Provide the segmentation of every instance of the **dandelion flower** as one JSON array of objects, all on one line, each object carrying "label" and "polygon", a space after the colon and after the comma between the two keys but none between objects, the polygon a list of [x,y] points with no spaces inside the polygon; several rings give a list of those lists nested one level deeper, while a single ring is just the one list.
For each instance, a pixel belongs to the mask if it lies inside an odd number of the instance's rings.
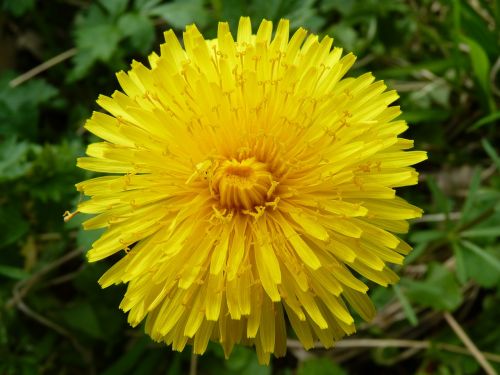
[{"label": "dandelion flower", "polygon": [[98,98],[98,104],[110,114],[95,112],[84,127],[104,141],[88,145],[87,156],[78,159],[78,167],[107,174],[76,184],[78,190],[91,197],[78,206],[79,212],[97,214],[83,224],[86,229],[108,228],[88,253],[88,261],[95,262],[120,252],[121,258],[98,280],[102,287],[123,283],[129,284],[120,308],[127,312],[130,325],[135,326],[145,319],[145,330],[151,337],[181,351],[189,343],[195,353],[203,354],[210,340],[220,343],[228,356],[236,343],[255,346],[260,363],[268,363],[271,355],[284,356],[288,325],[307,349],[318,339],[326,347],[356,331],[351,310],[367,321],[376,313],[361,277],[386,287],[399,279],[386,263],[401,264],[410,247],[394,234],[407,232],[407,220],[421,215],[421,210],[395,195],[395,187],[417,184],[417,172],[410,166],[427,158],[423,151],[408,151],[414,142],[398,137],[408,126],[398,118],[400,107],[390,106],[399,96],[370,74],[344,78],[356,58],[350,53],[342,57],[342,49],[332,46],[332,38],[308,34],[302,27],[289,37],[289,22],[281,19],[273,36],[272,22],[264,20],[254,35],[249,18],[241,18],[235,39],[226,23],[219,23],[216,39],[206,41],[193,24],[185,29],[182,46],[172,30],[167,32],[159,54],[150,54],[148,67],[133,61],[131,71],[116,74],[123,91]]}]

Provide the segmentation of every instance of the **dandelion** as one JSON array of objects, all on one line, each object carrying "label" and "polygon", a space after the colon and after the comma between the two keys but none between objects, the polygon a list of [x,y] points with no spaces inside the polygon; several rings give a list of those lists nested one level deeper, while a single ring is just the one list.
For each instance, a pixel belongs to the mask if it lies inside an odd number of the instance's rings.
[{"label": "dandelion", "polygon": [[216,39],[206,41],[193,24],[185,29],[182,46],[172,31],[167,31],[159,53],[149,55],[150,68],[133,61],[131,71],[116,74],[123,91],[116,91],[111,97],[100,96],[97,103],[110,114],[95,112],[84,127],[105,141],[88,145],[87,156],[78,159],[78,167],[108,174],[76,184],[78,190],[91,197],[77,206],[79,212],[97,214],[83,224],[86,229],[108,228],[88,253],[90,263],[120,253],[121,257],[98,281],[102,287],[127,282],[128,288],[120,307],[128,314],[128,322],[134,327],[145,319],[145,331],[155,340],[164,342],[180,352],[189,343],[198,355],[204,352],[210,340],[221,343],[227,357],[236,343],[255,346],[260,363],[268,363],[271,355],[285,355],[288,324],[307,350],[317,339],[328,348],[344,336],[356,332],[351,310],[367,321],[376,313],[360,276],[386,287],[399,279],[386,263],[401,264],[410,247],[395,234],[407,232],[407,220],[421,215],[421,210],[395,195],[395,188],[417,183],[417,172],[410,166],[427,158],[424,151],[410,151],[413,141],[397,137],[408,127],[404,121],[396,120],[401,110],[392,104],[399,96],[368,73],[355,78],[344,78],[356,57],[332,46],[332,38],[309,35],[301,27],[289,38],[289,22],[281,19],[274,34],[271,21],[263,21],[254,35],[249,18],[242,17],[234,40],[227,23],[219,23]]}]

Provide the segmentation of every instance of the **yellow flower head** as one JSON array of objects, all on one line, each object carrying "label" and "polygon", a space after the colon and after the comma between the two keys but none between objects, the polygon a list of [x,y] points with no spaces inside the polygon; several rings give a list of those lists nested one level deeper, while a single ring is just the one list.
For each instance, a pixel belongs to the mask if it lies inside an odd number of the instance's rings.
[{"label": "yellow flower head", "polygon": [[110,97],[100,96],[97,103],[110,114],[95,112],[84,127],[105,141],[88,145],[87,156],[77,160],[80,168],[109,174],[79,183],[77,189],[92,198],[78,205],[79,212],[98,214],[84,223],[85,229],[108,228],[87,254],[92,263],[122,251],[122,258],[98,280],[103,287],[124,282],[129,286],[120,307],[129,314],[128,319],[133,327],[146,318],[146,331],[154,340],[163,341],[178,351],[192,343],[195,354],[205,352],[209,339],[220,343],[228,356],[236,342],[255,346],[260,362],[267,363],[271,355],[284,356],[286,349],[287,320],[304,347],[310,349],[317,338],[328,348],[345,335],[356,331],[350,307],[366,320],[372,319],[375,309],[366,294],[368,287],[358,279],[358,275],[385,286],[399,279],[386,263],[401,264],[410,247],[393,234],[407,232],[407,220],[421,215],[420,209],[395,196],[395,187],[417,184],[417,173],[410,166],[427,158],[423,151],[405,151],[413,146],[413,141],[397,137],[408,127],[404,121],[394,119],[401,113],[398,106],[388,106],[399,97],[369,73],[356,78],[343,78],[356,58],[334,47],[330,37],[319,38],[299,28],[289,39],[289,22],[281,19],[273,37],[272,22],[263,21],[254,35],[249,18],[241,18],[235,41],[227,23],[220,23],[216,40],[205,40],[193,24],[183,34],[184,49],[172,31],[165,32],[166,43],[148,58],[151,69],[133,61],[131,71],[116,74],[124,92],[117,91]]}]

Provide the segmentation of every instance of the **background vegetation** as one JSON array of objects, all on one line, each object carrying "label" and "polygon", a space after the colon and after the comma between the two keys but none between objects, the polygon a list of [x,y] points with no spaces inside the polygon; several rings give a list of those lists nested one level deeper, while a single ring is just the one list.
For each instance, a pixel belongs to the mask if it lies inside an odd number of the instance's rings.
[{"label": "background vegetation", "polygon": [[256,25],[263,17],[274,20],[287,16],[295,27],[302,25],[314,32],[333,36],[337,44],[359,56],[351,76],[370,71],[398,91],[405,118],[411,125],[406,137],[415,139],[416,148],[429,151],[429,160],[419,166],[422,183],[402,191],[403,196],[425,209],[426,215],[414,222],[407,239],[415,248],[399,271],[402,283],[393,288],[371,288],[379,313],[373,323],[361,325],[358,334],[339,343],[338,349],[304,352],[291,336],[287,357],[273,361],[271,367],[259,367],[252,349],[238,348],[227,362],[217,345],[210,346],[206,355],[197,359],[198,374],[426,374],[493,374],[500,369],[500,216],[499,98],[500,94],[500,2],[495,0],[290,0],[180,0],[168,2],[157,0],[2,0],[0,7],[0,374],[181,374],[189,372],[191,356],[188,350],[181,354],[154,343],[139,329],[130,328],[118,305],[124,290],[120,286],[101,291],[96,282],[109,264],[86,264],[83,253],[100,233],[82,231],[79,225],[84,218],[78,216],[65,225],[62,212],[73,209],[80,198],[72,185],[91,176],[75,167],[75,158],[81,155],[92,138],[81,126],[95,108],[98,93],[110,94],[118,85],[113,73],[127,67],[132,58],[144,62],[148,53],[159,46],[164,29],[173,28],[180,34],[186,24],[196,22],[207,36],[215,36],[217,20],[228,20],[234,28],[240,15],[250,15]]}]

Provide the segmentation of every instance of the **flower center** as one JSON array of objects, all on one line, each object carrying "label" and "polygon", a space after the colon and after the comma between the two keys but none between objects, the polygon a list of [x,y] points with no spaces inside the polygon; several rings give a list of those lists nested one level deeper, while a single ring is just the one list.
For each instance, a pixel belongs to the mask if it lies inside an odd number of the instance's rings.
[{"label": "flower center", "polygon": [[212,185],[213,192],[219,196],[221,208],[234,209],[244,209],[249,210],[256,206],[260,206],[265,204],[269,197],[273,183],[272,174],[269,172],[266,164],[256,161],[255,158],[248,158],[241,161],[234,160],[226,160],[215,170]]}]

